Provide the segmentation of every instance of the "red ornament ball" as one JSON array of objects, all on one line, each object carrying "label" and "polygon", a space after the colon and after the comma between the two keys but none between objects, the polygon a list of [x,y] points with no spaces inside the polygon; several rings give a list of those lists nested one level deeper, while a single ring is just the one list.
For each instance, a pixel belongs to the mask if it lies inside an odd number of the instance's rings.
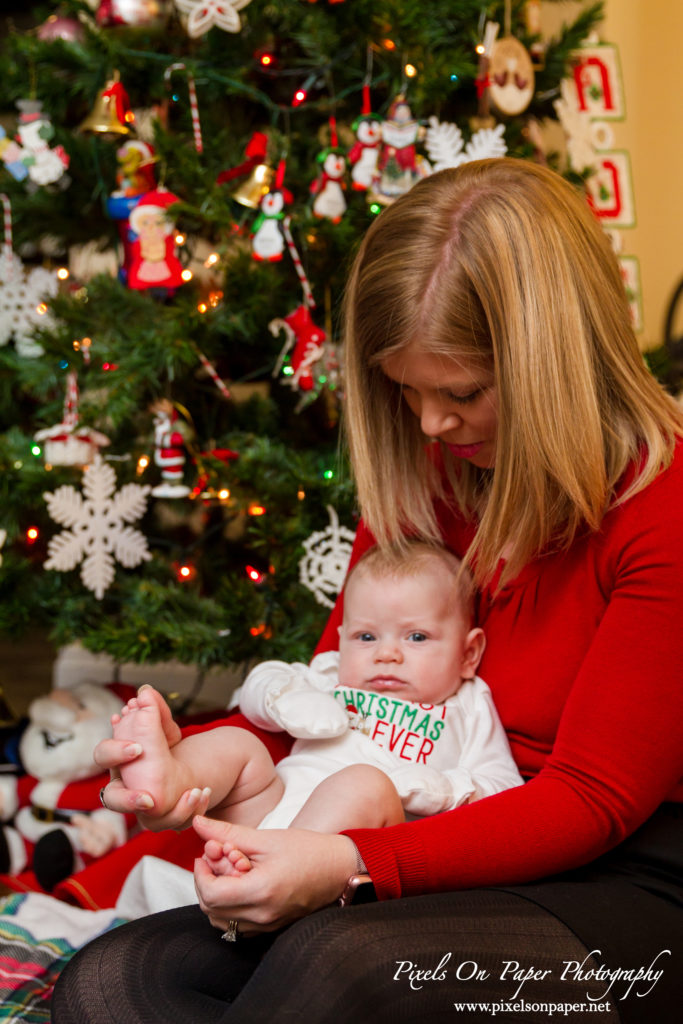
[{"label": "red ornament ball", "polygon": [[79,42],[83,41],[85,34],[83,26],[77,19],[53,14],[37,29],[37,36],[42,41],[51,41],[59,39],[69,42]]}]

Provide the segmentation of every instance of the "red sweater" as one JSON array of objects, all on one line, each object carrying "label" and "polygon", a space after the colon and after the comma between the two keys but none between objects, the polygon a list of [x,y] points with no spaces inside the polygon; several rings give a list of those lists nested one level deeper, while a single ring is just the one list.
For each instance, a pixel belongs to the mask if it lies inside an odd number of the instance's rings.
[{"label": "red sweater", "polygon": [[[495,597],[488,587],[479,598],[479,622],[487,634],[487,647],[478,673],[489,685],[521,773],[532,780],[522,786],[428,819],[380,830],[353,830],[348,832],[360,850],[380,898],[533,880],[587,863],[615,846],[649,817],[662,801],[683,797],[683,442],[671,466],[643,491],[607,514],[599,531],[576,540],[568,552],[547,555],[532,562]],[[472,535],[458,514],[443,507],[438,510],[445,543],[461,554]],[[317,650],[335,649],[341,613],[340,598]],[[361,525],[354,548],[353,561],[373,542],[369,532]]]}]

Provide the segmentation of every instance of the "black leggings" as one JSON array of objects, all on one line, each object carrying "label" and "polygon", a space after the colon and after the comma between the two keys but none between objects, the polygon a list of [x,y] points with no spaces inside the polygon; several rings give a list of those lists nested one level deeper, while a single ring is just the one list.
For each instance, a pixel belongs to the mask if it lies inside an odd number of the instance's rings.
[{"label": "black leggings", "polygon": [[[602,999],[608,982],[562,977],[565,961],[583,963],[583,972],[601,966],[575,934],[554,915],[515,893],[495,890],[473,890],[460,893],[437,894],[349,908],[329,908],[301,920],[279,934],[225,943],[196,906],[167,911],[123,926],[87,945],[67,966],[55,990],[52,1009],[53,1024],[275,1024],[298,1021],[307,1024],[395,1024],[425,1021],[471,1024],[503,1021],[598,1020],[604,1024],[622,1024],[618,1009],[626,985],[612,991],[613,999]],[[609,1004],[597,1012],[588,1010],[592,998]],[[646,1015],[641,1020],[666,1021],[647,1016],[647,1000],[639,1000]]]}]

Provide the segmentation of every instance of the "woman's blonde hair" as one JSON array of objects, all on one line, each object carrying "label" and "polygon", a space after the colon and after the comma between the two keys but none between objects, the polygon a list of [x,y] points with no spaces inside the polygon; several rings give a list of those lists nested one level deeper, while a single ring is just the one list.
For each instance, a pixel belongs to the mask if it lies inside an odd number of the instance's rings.
[{"label": "woman's blonde hair", "polygon": [[[435,543],[441,539],[433,503],[452,489],[460,509],[477,520],[476,538],[467,556],[479,584],[491,578],[504,552],[507,560],[503,579],[512,578],[529,560],[550,546],[567,547],[581,528],[597,529],[630,462],[641,459],[621,502],[643,488],[671,461],[676,436],[683,433],[683,413],[650,374],[637,347],[620,270],[604,231],[581,194],[556,173],[526,161],[503,158],[473,162],[430,176],[382,213],[364,237],[351,274],[345,302],[346,426],[360,503],[365,520],[381,545],[396,543],[407,532]],[[465,361],[472,369],[493,369],[498,403],[495,470],[480,470],[452,456],[442,445],[450,488],[431,457],[418,421],[401,397],[401,386],[382,373],[382,362],[413,343],[423,352]]]}]

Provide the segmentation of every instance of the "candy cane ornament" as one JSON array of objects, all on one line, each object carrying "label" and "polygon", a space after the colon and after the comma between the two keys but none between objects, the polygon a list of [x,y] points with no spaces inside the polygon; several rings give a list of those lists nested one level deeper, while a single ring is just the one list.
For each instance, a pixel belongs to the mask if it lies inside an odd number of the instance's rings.
[{"label": "candy cane ornament", "polygon": [[[188,90],[189,94],[191,115],[194,136],[195,148],[198,153],[203,153],[203,145],[197,96],[194,78],[190,72],[187,72]],[[187,71],[186,65],[180,61],[172,64],[165,70],[164,77],[165,82],[168,88],[170,88],[170,82],[173,71]]]},{"label": "candy cane ornament", "polygon": [[3,207],[4,233],[3,249],[8,256],[12,251],[13,246],[12,223],[11,203],[8,195],[4,193],[0,193],[0,197]]},{"label": "candy cane ornament", "polygon": [[203,353],[195,346],[195,350],[199,359],[218,389],[226,399],[231,399],[232,395],[225,383],[219,375],[213,365]]},{"label": "candy cane ornament", "polygon": [[313,295],[310,283],[305,273],[302,262],[292,236],[290,228],[291,220],[291,216],[286,216],[283,222],[283,230],[289,251],[291,256],[298,276],[302,285],[305,303],[308,308],[315,308],[316,304]]}]

